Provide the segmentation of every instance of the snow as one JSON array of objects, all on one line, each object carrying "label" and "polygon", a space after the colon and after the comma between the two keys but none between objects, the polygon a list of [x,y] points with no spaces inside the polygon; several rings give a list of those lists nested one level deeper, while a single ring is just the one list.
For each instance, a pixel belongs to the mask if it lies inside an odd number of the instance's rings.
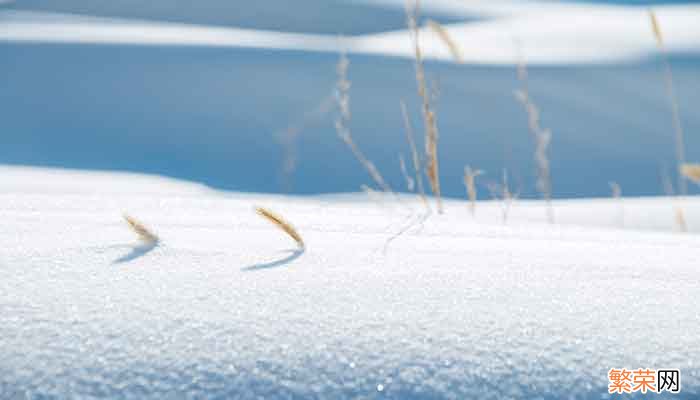
[{"label": "snow", "polygon": [[[625,229],[618,228],[619,201],[602,199],[555,202],[555,211],[563,223],[547,225],[539,202],[515,202],[508,224],[501,224],[499,203],[479,202],[476,222],[468,216],[466,202],[447,200],[445,216],[434,215],[393,241],[384,254],[384,242],[423,207],[413,200],[374,202],[361,195],[302,197],[218,192],[199,185],[143,175],[2,166],[0,170],[0,238],[0,398],[83,397],[146,398],[358,398],[607,399],[607,370],[612,367],[681,368],[683,392],[675,398],[693,399],[700,395],[700,315],[698,255],[700,237],[672,232],[671,199],[624,199]],[[267,206],[285,216],[298,228],[308,245],[305,252],[295,252],[293,242],[253,212],[253,205]],[[154,249],[134,249],[135,236],[120,218],[125,211],[159,234],[163,242]],[[682,200],[691,228],[700,226],[700,200],[693,197]]]},{"label": "snow", "polygon": [[338,39],[332,36],[328,36],[246,29],[211,27],[172,23],[160,23],[92,17],[75,16],[65,14],[19,11],[5,11],[3,18],[3,23],[0,27],[0,39],[11,42],[37,42],[103,44],[127,44],[136,45],[232,47],[275,49],[279,50],[290,49],[310,51],[337,51],[339,43]]},{"label": "snow", "polygon": [[[447,30],[468,63],[507,64],[517,63],[519,57],[531,64],[604,63],[629,61],[644,58],[656,51],[656,45],[650,32],[648,9],[641,7],[547,3],[537,5],[525,3],[524,7],[519,7],[512,15],[468,23],[457,23],[446,25]],[[694,5],[654,7],[663,30],[666,45],[671,51],[684,52],[697,51],[700,37],[697,21],[700,16],[700,6]],[[405,31],[369,35],[359,47],[360,51],[411,57],[413,52]],[[439,37],[428,29],[423,29],[421,45],[425,50],[426,57],[450,61],[453,57]]]},{"label": "snow", "polygon": [[[495,1],[459,2],[451,1],[426,2],[425,9],[432,14],[446,14],[476,21],[456,22],[446,25],[451,36],[463,53],[467,63],[507,65],[517,63],[519,54],[532,64],[605,63],[638,60],[656,52],[656,44],[652,37],[647,7],[547,2],[525,2]],[[88,17],[68,14],[20,10],[1,12],[0,40],[11,42],[118,44],[140,45],[226,47],[323,52],[337,52],[341,49],[358,54],[385,55],[412,58],[413,52],[406,29],[394,31],[342,37],[337,34],[310,34],[156,21],[103,17]],[[696,22],[700,17],[700,5],[662,5],[654,8],[661,23],[667,48],[674,52],[697,52],[700,48],[700,28]],[[451,55],[440,38],[425,28],[420,41],[426,57],[446,61],[451,61]],[[379,11],[387,7],[402,9],[403,1],[367,1]]]},{"label": "snow", "polygon": [[[501,202],[480,200],[473,219],[464,200],[446,199],[446,215],[432,215],[423,222],[424,206],[411,196],[369,198],[358,193],[301,197],[252,193],[280,191],[284,183],[300,194],[355,190],[368,178],[333,132],[332,116],[316,111],[333,88],[338,49],[349,51],[353,136],[394,188],[402,187],[397,153],[406,152],[397,100],[406,98],[415,127],[421,124],[408,36],[403,27],[403,0],[297,1],[292,9],[266,2],[241,6],[218,0],[174,7],[167,0],[146,3],[36,0],[17,2],[0,1],[0,75],[6,77],[0,97],[0,238],[0,398],[187,398],[606,399],[609,368],[681,368],[683,400],[700,398],[700,272],[698,268],[700,196],[554,200],[555,225],[546,224],[543,202],[516,199],[503,222]],[[467,65],[452,64],[444,45],[427,29],[421,35],[423,49],[430,78],[439,79],[440,160],[444,193],[461,197],[463,164],[486,170],[479,191],[508,169],[515,192],[532,199],[533,166],[525,114],[513,98],[517,48],[530,65],[531,91],[542,111],[544,125],[553,129],[552,169],[555,197],[582,197],[607,193],[610,179],[621,183],[624,194],[659,194],[659,170],[674,164],[670,117],[646,8],[559,2],[471,0],[424,0],[424,16],[442,21],[462,50]],[[684,126],[690,134],[700,126],[692,107],[699,99],[700,6],[690,4],[655,6],[669,51]],[[304,250],[253,212],[253,206],[266,206],[290,219],[308,244]],[[299,168],[281,184],[278,170],[290,150],[280,144],[280,134],[291,126],[304,131],[291,145]],[[141,221],[162,239],[157,246],[140,245],[121,217],[125,212]],[[682,208],[690,233],[679,233],[673,208]],[[687,136],[688,160],[698,159],[696,136]],[[81,168],[77,170],[13,166],[6,164]],[[134,173],[102,172],[98,169],[138,171]],[[143,173],[162,173],[188,182]]]}]

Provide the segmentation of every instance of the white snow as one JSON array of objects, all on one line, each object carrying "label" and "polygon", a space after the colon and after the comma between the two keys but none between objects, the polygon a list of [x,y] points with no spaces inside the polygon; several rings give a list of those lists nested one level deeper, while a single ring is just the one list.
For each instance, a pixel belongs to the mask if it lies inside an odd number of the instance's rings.
[{"label": "white snow", "polygon": [[309,51],[337,51],[339,43],[338,37],[247,29],[212,27],[178,23],[163,23],[112,18],[89,17],[66,14],[25,11],[0,11],[0,40],[12,42],[64,43],[184,46],[231,47],[304,50]]},{"label": "white snow", "polygon": [[[538,64],[596,63],[628,61],[643,58],[657,50],[650,26],[648,8],[634,7],[548,3],[539,5],[530,4],[512,15],[471,23],[453,24],[446,27],[452,39],[460,49],[466,63],[512,64],[518,62],[519,56],[529,63]],[[700,43],[700,5],[654,7],[662,28],[666,47],[672,51],[687,52],[698,51]],[[359,51],[409,57],[414,53],[405,31],[371,35],[365,38],[365,42],[358,47]],[[430,29],[423,29],[421,44],[427,57],[445,60],[452,59],[447,47]]]},{"label": "white snow", "polygon": [[[468,216],[466,202],[447,200],[445,215],[431,217],[392,242],[384,254],[384,242],[422,208],[420,202],[387,200],[381,205],[360,196],[291,197],[217,192],[198,185],[141,175],[4,167],[0,169],[0,357],[0,396],[160,398],[170,397],[301,398],[548,398],[607,399],[607,372],[610,367],[681,368],[684,399],[700,395],[700,276],[698,252],[700,240],[696,235],[630,228],[673,229],[669,198],[624,200],[626,230],[617,228],[620,204],[614,200],[555,201],[558,225],[544,224],[544,211],[538,202],[515,202],[508,224],[502,225],[498,203],[479,202],[476,222]],[[292,241],[253,213],[252,206],[261,204],[279,212],[296,225],[308,245],[306,252],[296,252]],[[121,219],[121,212],[128,212],[160,235],[162,243],[154,249],[134,249],[135,236]],[[688,198],[681,202],[691,226],[698,228],[700,199]]]},{"label": "white snow", "polygon": [[[511,64],[518,61],[519,54],[531,64],[602,63],[638,60],[656,51],[656,44],[652,36],[647,7],[547,2],[467,1],[440,0],[426,3],[424,8],[434,12],[481,19],[447,26],[451,36],[461,49],[466,62],[482,64]],[[348,37],[314,34],[306,34],[147,21],[8,10],[0,12],[0,40],[12,42],[38,42],[227,47],[236,47],[323,52],[336,52],[342,49],[357,53],[406,57],[414,56],[406,30]],[[700,50],[700,5],[668,5],[655,7],[668,49],[675,52],[694,52]],[[432,31],[424,29],[421,41],[426,57],[448,61],[452,58],[446,47]],[[403,7],[403,0],[365,1],[383,7]]]}]

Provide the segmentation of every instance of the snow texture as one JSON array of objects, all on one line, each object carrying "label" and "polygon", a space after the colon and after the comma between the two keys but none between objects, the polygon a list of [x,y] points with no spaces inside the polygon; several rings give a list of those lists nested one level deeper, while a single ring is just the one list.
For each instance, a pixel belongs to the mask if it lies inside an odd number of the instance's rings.
[{"label": "snow texture", "polygon": [[[544,211],[538,202],[516,202],[507,225],[500,223],[499,203],[478,203],[476,222],[469,217],[465,202],[447,201],[445,216],[434,215],[394,240],[383,253],[384,242],[410,219],[423,212],[421,202],[407,199],[376,202],[359,196],[291,197],[218,192],[196,185],[147,176],[3,167],[0,171],[0,356],[0,398],[300,398],[607,399],[607,372],[610,367],[681,368],[683,390],[677,399],[697,399],[700,394],[700,301],[699,238],[693,234],[616,229],[619,202],[601,200],[554,203],[565,224],[544,225]],[[668,229],[673,226],[669,199],[627,200],[626,226],[642,226],[645,219],[658,220],[647,228]],[[303,253],[296,250],[291,240],[253,212],[254,204],[272,208],[295,224],[309,246]],[[123,211],[137,218],[161,237],[163,243],[153,249],[133,247],[136,239],[121,218]],[[699,221],[700,200],[691,197],[683,201],[691,226]],[[577,220],[602,226],[577,227]]]}]

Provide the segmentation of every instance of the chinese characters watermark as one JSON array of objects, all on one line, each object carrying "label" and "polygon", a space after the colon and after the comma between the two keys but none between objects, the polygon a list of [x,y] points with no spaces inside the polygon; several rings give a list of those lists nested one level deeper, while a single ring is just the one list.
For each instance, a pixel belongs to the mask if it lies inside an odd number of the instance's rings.
[{"label": "chinese characters watermark", "polygon": [[616,393],[620,394],[638,392],[645,394],[648,392],[655,393],[669,392],[670,393],[679,393],[681,389],[681,375],[679,369],[664,369],[654,370],[649,368],[632,370],[612,368],[608,371],[609,384],[608,387],[609,393]]}]

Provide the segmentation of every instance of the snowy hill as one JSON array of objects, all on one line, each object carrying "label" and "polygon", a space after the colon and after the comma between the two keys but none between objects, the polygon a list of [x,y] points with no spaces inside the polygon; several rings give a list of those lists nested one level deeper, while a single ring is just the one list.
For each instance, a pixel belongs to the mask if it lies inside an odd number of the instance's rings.
[{"label": "snowy hill", "polygon": [[[360,398],[607,399],[607,371],[613,367],[681,368],[682,393],[672,398],[694,399],[700,396],[700,345],[698,236],[613,228],[617,218],[600,218],[600,227],[575,226],[575,214],[591,223],[590,214],[616,216],[620,205],[612,200],[554,203],[568,223],[551,226],[542,223],[543,210],[538,203],[516,202],[508,225],[501,224],[497,203],[478,203],[476,222],[468,216],[464,202],[448,201],[445,216],[434,215],[392,242],[385,254],[381,249],[412,212],[416,215],[423,209],[419,202],[387,200],[382,206],[361,196],[304,198],[216,192],[197,185],[145,176],[4,167],[0,171],[1,236],[0,267],[0,398],[108,397],[113,398]],[[254,204],[272,208],[293,222],[308,244],[305,252],[294,251],[293,242],[251,211]],[[654,217],[665,222],[669,199],[629,200],[628,229]],[[152,249],[134,248],[135,236],[120,218],[127,211],[161,236],[162,244]],[[688,198],[684,203],[692,226],[700,222],[700,201]]]},{"label": "snowy hill", "polygon": [[[371,179],[335,132],[337,65],[340,51],[348,52],[352,136],[396,192],[407,187],[398,156],[410,157],[399,102],[405,100],[413,128],[422,136],[421,114],[403,0],[189,1],[151,0],[0,0],[0,281],[0,399],[88,398],[393,399],[607,399],[610,368],[680,368],[682,392],[673,399],[700,399],[700,267],[700,198],[697,184],[686,197],[661,197],[664,181],[676,178],[673,124],[664,71],[646,5],[654,5],[672,72],[688,162],[700,162],[700,5],[686,1],[601,1],[423,0],[420,40],[429,83],[435,83],[440,171],[446,214],[427,213],[423,203],[413,196],[356,192]],[[526,113],[513,95],[524,83],[516,79],[516,62],[528,62],[528,90],[541,111],[542,125],[553,132],[550,152],[555,224],[548,224],[544,204],[535,200],[533,150]],[[307,245],[302,249],[253,210],[265,206],[290,220]],[[476,180],[480,198],[473,217],[464,198],[464,165],[486,171]],[[506,172],[514,202],[484,201]],[[456,63],[443,33],[451,36],[465,63]],[[624,197],[610,198],[611,181],[619,183]],[[688,233],[680,233],[677,210],[681,210]],[[637,393],[624,398],[669,398]],[[441,22],[444,30],[430,28],[429,19]]]}]

